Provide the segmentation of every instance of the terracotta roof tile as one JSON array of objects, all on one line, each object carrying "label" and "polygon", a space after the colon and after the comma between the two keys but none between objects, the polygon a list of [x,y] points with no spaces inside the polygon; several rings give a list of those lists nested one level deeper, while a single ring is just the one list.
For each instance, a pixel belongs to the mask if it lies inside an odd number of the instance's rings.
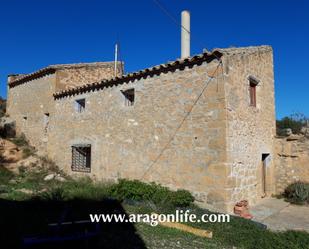
[{"label": "terracotta roof tile", "polygon": [[9,81],[9,86],[12,87],[16,86],[31,80],[41,77],[46,75],[55,73],[58,70],[69,69],[73,69],[88,67],[100,67],[108,65],[114,64],[114,62],[95,62],[91,63],[83,63],[65,64],[61,64],[51,65],[29,74],[25,74],[10,82]]}]

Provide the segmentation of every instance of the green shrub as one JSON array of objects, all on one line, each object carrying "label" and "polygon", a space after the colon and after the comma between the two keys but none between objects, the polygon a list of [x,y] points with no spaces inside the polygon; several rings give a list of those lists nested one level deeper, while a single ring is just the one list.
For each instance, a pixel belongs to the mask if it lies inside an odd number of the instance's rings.
[{"label": "green shrub", "polygon": [[182,190],[172,191],[165,187],[154,183],[146,183],[135,180],[129,180],[121,179],[117,184],[112,184],[97,182],[99,183],[94,182],[89,178],[81,178],[77,180],[69,179],[64,182],[58,182],[53,180],[48,183],[47,191],[41,193],[38,191],[46,187],[46,183],[44,180],[45,171],[35,172],[24,172],[24,168],[20,167],[20,173],[23,175],[22,182],[18,183],[19,188],[25,188],[30,189],[38,193],[35,198],[47,200],[94,200],[99,201],[108,198],[113,198],[122,201],[144,202],[144,203],[153,207],[168,209],[176,207],[188,207],[194,200],[193,196],[186,190]]},{"label": "green shrub", "polygon": [[2,166],[0,166],[0,184],[7,184],[11,178],[12,179],[14,177],[14,173],[10,171]]},{"label": "green shrub", "polygon": [[309,183],[300,182],[296,182],[291,184],[285,189],[283,196],[284,195],[287,200],[288,201],[292,203],[299,204],[309,203]]},{"label": "green shrub", "polygon": [[26,171],[21,171],[20,175],[19,175],[21,179],[18,185],[21,188],[25,188],[37,191],[43,188],[48,184],[46,183],[48,182],[44,181],[44,176],[46,175],[46,171],[42,170],[43,171],[27,171],[27,168],[23,167],[25,170]]},{"label": "green shrub", "polygon": [[171,199],[171,203],[175,206],[180,207],[184,207],[188,206],[192,203],[194,202],[194,198],[189,191],[183,190],[176,190],[178,191],[174,192],[170,195]]},{"label": "green shrub", "polygon": [[157,184],[153,183],[146,183],[136,180],[131,180],[121,179],[118,183],[113,185],[110,190],[111,197],[121,200],[147,201],[150,201],[157,205],[161,205],[177,207],[183,207],[188,206],[194,201],[194,197],[186,190],[182,190],[172,191],[167,188]]},{"label": "green shrub", "polygon": [[65,194],[68,199],[77,199],[92,200],[96,200],[98,201],[108,197],[110,192],[109,190],[110,186],[108,184],[100,183],[95,183],[89,178],[80,178],[82,179],[74,180],[69,180],[63,183],[62,182],[62,186],[65,190]]},{"label": "green shrub", "polygon": [[124,179],[120,179],[119,182],[111,187],[111,193],[112,197],[122,200],[126,199],[138,201],[146,200],[150,200],[150,199],[153,195],[155,191],[155,189],[152,185],[148,184],[135,180],[132,181]]},{"label": "green shrub", "polygon": [[0,194],[7,193],[9,193],[11,190],[11,188],[7,185],[0,185]]},{"label": "green shrub", "polygon": [[295,134],[299,134],[301,130],[302,127],[305,126],[308,119],[309,118],[300,113],[295,113],[287,117],[285,117],[280,120],[277,120],[276,123],[277,131],[277,135],[283,135],[282,132],[282,130],[287,128],[291,128],[293,133]]},{"label": "green shrub", "polygon": [[65,190],[61,187],[57,187],[45,192],[41,195],[41,199],[51,201],[62,201],[66,199],[65,192]]}]

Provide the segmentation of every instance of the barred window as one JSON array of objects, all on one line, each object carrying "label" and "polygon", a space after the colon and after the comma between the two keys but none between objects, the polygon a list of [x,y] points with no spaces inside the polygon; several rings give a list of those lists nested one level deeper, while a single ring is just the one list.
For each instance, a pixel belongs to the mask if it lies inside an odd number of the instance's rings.
[{"label": "barred window", "polygon": [[72,171],[89,172],[91,171],[91,145],[87,145],[83,144],[84,145],[73,145],[72,148]]}]

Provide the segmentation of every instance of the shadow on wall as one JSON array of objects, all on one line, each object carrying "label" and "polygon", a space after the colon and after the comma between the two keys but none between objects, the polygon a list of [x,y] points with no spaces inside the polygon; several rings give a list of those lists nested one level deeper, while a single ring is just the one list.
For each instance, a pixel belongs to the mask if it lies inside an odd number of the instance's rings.
[{"label": "shadow on wall", "polygon": [[[0,199],[0,234],[1,248],[38,248],[42,249],[49,248],[72,248],[76,249],[83,248],[89,248],[93,249],[100,248],[115,248],[119,249],[124,248],[128,249],[132,248],[141,249],[146,247],[141,238],[137,235],[135,227],[130,223],[89,223],[89,214],[93,213],[104,214],[114,214],[114,213],[127,215],[119,202],[114,200],[91,201],[81,200],[66,201],[42,200],[12,201]],[[40,241],[42,243],[36,244]]]}]

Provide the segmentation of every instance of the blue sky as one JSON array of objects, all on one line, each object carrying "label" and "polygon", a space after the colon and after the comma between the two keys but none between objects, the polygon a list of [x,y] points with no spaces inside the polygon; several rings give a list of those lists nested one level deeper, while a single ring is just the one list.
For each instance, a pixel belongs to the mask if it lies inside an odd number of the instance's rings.
[{"label": "blue sky", "polygon": [[[29,73],[51,64],[102,61],[113,61],[114,42],[119,39],[121,47],[121,57],[125,62],[125,68],[127,72],[137,70],[178,58],[180,54],[180,28],[166,15],[160,10],[153,0],[121,0],[115,1],[88,0],[1,0],[0,7],[0,95],[6,98],[6,76],[11,73]],[[274,52],[275,79],[276,89],[276,107],[277,117],[280,118],[293,112],[302,112],[309,117],[309,84],[308,79],[309,65],[308,61],[309,55],[309,1],[303,0],[234,0],[209,1],[205,0],[159,0],[179,21],[181,10],[188,9],[191,13],[191,29],[192,37],[191,54],[200,53],[205,48],[258,45],[266,44],[273,46]]]}]

